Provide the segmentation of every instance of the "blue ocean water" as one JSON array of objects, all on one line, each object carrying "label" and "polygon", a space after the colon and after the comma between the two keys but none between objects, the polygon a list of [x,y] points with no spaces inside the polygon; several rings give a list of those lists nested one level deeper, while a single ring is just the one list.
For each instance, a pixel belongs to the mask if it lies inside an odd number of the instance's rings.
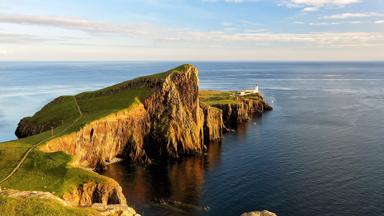
[{"label": "blue ocean water", "polygon": [[[159,162],[149,167],[138,167],[123,163],[111,165],[104,175],[113,176],[122,186],[129,203],[145,215],[211,215],[236,216],[246,211],[268,209],[275,212],[280,216],[339,216],[384,215],[384,63],[373,62],[357,63],[302,63],[194,62],[200,69],[201,89],[233,90],[251,88],[257,83],[261,86],[264,95],[275,110],[240,126],[235,134],[227,134],[221,144],[211,144],[205,157],[187,159],[175,162]],[[166,70],[180,64],[179,62],[1,62],[0,67],[0,137],[2,141],[14,139],[13,133],[19,119],[24,116],[31,115],[43,105],[57,96],[95,89],[138,76]],[[182,205],[159,205],[152,201],[156,198],[181,202]],[[200,206],[209,206],[209,212],[203,212]]]}]

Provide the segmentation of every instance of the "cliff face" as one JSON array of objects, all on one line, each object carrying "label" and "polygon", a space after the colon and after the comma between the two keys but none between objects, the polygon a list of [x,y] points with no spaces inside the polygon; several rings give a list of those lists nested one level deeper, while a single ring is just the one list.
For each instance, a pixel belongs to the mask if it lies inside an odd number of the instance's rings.
[{"label": "cliff face", "polygon": [[203,128],[204,138],[205,142],[220,140],[223,136],[223,130],[224,126],[223,117],[223,110],[213,107],[201,102],[200,107],[202,108],[204,116],[204,124]]},{"label": "cliff face", "polygon": [[[156,87],[154,93],[145,99],[142,103],[140,102],[128,108],[91,122],[82,127],[79,131],[68,134],[51,140],[41,150],[49,152],[62,151],[75,156],[72,164],[84,167],[98,168],[96,167],[103,166],[117,156],[129,159],[136,162],[149,162],[150,158],[162,156],[176,158],[182,155],[201,153],[203,150],[204,141],[204,124],[214,125],[203,118],[204,114],[199,105],[198,90],[199,81],[197,69],[190,65],[184,65],[181,71],[176,71],[169,74],[165,77],[160,85],[157,78],[155,84],[151,84],[148,80],[143,85]],[[218,139],[217,132],[212,134],[212,139]],[[220,130],[222,126],[216,126],[216,130]],[[142,80],[139,79],[140,85],[143,86]],[[207,139],[211,139],[209,136],[205,136]]]},{"label": "cliff face", "polygon": [[78,131],[50,140],[41,150],[48,152],[64,151],[69,154],[75,156],[72,163],[76,166],[96,168],[103,166],[117,156],[123,157],[127,157],[135,161],[146,162],[148,158],[143,150],[144,138],[148,133],[149,129],[149,117],[142,103],[109,115],[105,117],[87,124]]},{"label": "cliff face", "polygon": [[116,157],[120,157],[137,162],[145,163],[150,162],[151,158],[160,157],[177,158],[182,155],[199,154],[203,152],[207,143],[214,140],[221,140],[224,129],[233,128],[236,123],[245,121],[269,108],[260,98],[253,99],[236,97],[236,104],[221,104],[209,106],[199,100],[199,81],[197,68],[191,65],[184,65],[168,73],[162,74],[162,78],[139,78],[117,88],[112,87],[98,96],[104,96],[118,93],[120,91],[134,87],[144,87],[152,89],[152,93],[147,97],[126,108],[85,124],[78,131],[52,139],[40,149],[47,152],[63,151],[74,156],[72,164],[77,166],[95,168],[101,168]]},{"label": "cliff face", "polygon": [[243,98],[240,97],[236,98],[237,103],[225,104],[216,104],[211,106],[213,106],[221,110],[222,110],[224,124],[226,128],[235,128],[238,123],[245,122],[249,120],[255,116],[261,115],[263,112],[273,110],[268,104],[264,102],[263,98],[260,96],[256,96],[260,99],[255,99]]},{"label": "cliff face", "polygon": [[170,74],[165,80],[160,90],[156,92],[144,102],[145,107],[149,115],[151,127],[145,147],[146,152],[152,156],[168,156],[176,158],[184,154],[191,154],[202,151],[203,147],[203,128],[204,118],[203,113],[199,105],[198,90],[199,81],[198,78],[198,72],[196,68],[189,65],[181,72],[175,72]]}]

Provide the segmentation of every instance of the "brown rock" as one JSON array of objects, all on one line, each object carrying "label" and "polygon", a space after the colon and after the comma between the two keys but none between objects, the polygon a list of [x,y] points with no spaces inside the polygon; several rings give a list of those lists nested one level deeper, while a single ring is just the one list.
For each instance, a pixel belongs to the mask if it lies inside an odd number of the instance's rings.
[{"label": "brown rock", "polygon": [[249,212],[241,214],[241,216],[278,216],[274,213],[270,212],[266,210],[262,210],[264,211],[257,211]]},{"label": "brown rock", "polygon": [[116,204],[126,204],[126,200],[122,192],[122,189],[118,183],[111,179],[109,179],[100,183],[90,182],[80,185],[76,188],[69,192],[67,192],[63,195],[63,199],[73,205],[78,206],[91,206],[95,203],[100,203],[105,205]]}]

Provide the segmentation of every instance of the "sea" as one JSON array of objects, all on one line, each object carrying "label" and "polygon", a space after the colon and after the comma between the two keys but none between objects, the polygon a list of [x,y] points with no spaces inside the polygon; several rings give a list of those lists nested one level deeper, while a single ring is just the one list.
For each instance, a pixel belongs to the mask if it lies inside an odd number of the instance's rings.
[{"label": "sea", "polygon": [[[222,142],[209,144],[207,154],[199,157],[190,157],[175,161],[160,161],[148,166],[136,166],[123,161],[109,166],[103,174],[114,178],[119,182],[130,205],[144,216],[183,216],[238,216],[244,212],[267,209],[281,216],[384,216],[384,62],[189,62],[199,67],[200,89],[230,90],[252,89],[258,84],[265,99],[273,106],[274,110],[239,126],[235,133],[226,134]],[[74,94],[84,91],[94,90],[139,76],[165,71],[179,65],[184,62],[0,62],[0,141],[15,140],[14,132],[20,118],[31,115],[57,96]]]}]

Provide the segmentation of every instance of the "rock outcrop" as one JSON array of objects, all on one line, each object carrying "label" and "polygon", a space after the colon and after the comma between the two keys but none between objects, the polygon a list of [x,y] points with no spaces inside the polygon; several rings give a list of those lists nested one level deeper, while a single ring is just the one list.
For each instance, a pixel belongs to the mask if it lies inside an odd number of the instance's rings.
[{"label": "rock outcrop", "polygon": [[235,128],[238,123],[245,122],[257,115],[261,115],[265,111],[269,111],[273,108],[267,104],[260,95],[256,95],[258,99],[252,99],[240,97],[236,98],[237,103],[223,104],[217,104],[213,105],[213,106],[222,110],[223,116],[223,121],[226,128]]},{"label": "rock outcrop", "polygon": [[[15,134],[18,138],[22,138],[38,134],[51,129],[51,128],[55,128],[59,126],[62,122],[62,120],[59,116],[55,116],[55,117],[43,123],[39,123],[35,120],[30,117],[26,117],[20,120],[16,129]],[[52,105],[61,103],[64,99],[64,97],[58,97],[45,106],[40,112],[46,111],[44,109]]]},{"label": "rock outcrop", "polygon": [[[78,207],[78,205],[68,200],[63,199],[49,192],[35,191],[22,191],[9,189],[3,190],[0,189],[0,195],[12,198],[19,199],[23,199],[27,200],[32,199],[50,200],[53,201],[59,205],[73,207]],[[109,216],[140,216],[134,209],[130,207],[125,203],[115,204],[111,204],[105,203],[99,202],[101,203],[90,203],[87,205],[82,205],[82,207],[87,207],[92,208],[98,211],[100,215]]]},{"label": "rock outcrop", "polygon": [[210,142],[208,141],[213,141],[220,140],[223,136],[223,130],[224,126],[223,117],[223,112],[221,109],[207,105],[201,102],[200,105],[203,111],[204,117],[204,125],[203,130],[204,136],[204,140]]},{"label": "rock outcrop", "polygon": [[[135,162],[146,163],[150,162],[152,158],[160,157],[177,158],[183,155],[203,154],[206,144],[212,141],[221,139],[224,132],[234,128],[235,123],[247,121],[256,114],[260,114],[271,108],[260,98],[255,99],[236,97],[237,103],[233,104],[221,104],[210,106],[199,100],[199,81],[197,68],[191,65],[183,65],[171,71],[150,77],[140,78],[111,87],[93,96],[94,97],[111,95],[130,88],[141,88],[150,89],[151,94],[126,108],[89,122],[76,131],[50,140],[40,149],[47,152],[63,151],[74,156],[72,164],[76,166],[95,168],[102,168],[116,157],[127,159]],[[21,132],[35,131],[29,123],[25,128],[22,120],[19,125]],[[75,97],[85,97],[80,94]]]},{"label": "rock outcrop", "polygon": [[241,216],[278,216],[275,213],[265,210],[261,211],[257,211],[249,212],[241,214]]},{"label": "rock outcrop", "polygon": [[173,158],[177,158],[181,155],[199,153],[203,151],[203,128],[204,118],[203,113],[199,105],[198,89],[199,85],[198,72],[197,68],[190,65],[184,65],[182,70],[170,73],[165,79],[160,89],[144,101],[144,105],[149,115],[150,123],[150,129],[147,142],[145,144],[144,148],[147,154],[151,156],[168,156]]},{"label": "rock outcrop", "polygon": [[122,189],[119,184],[115,181],[111,179],[108,179],[102,182],[96,183],[91,181],[79,186],[71,191],[64,193],[63,198],[64,200],[74,206],[91,206],[95,203],[100,203],[104,205],[114,205],[119,204],[126,205],[127,203],[125,198],[122,192]]}]

